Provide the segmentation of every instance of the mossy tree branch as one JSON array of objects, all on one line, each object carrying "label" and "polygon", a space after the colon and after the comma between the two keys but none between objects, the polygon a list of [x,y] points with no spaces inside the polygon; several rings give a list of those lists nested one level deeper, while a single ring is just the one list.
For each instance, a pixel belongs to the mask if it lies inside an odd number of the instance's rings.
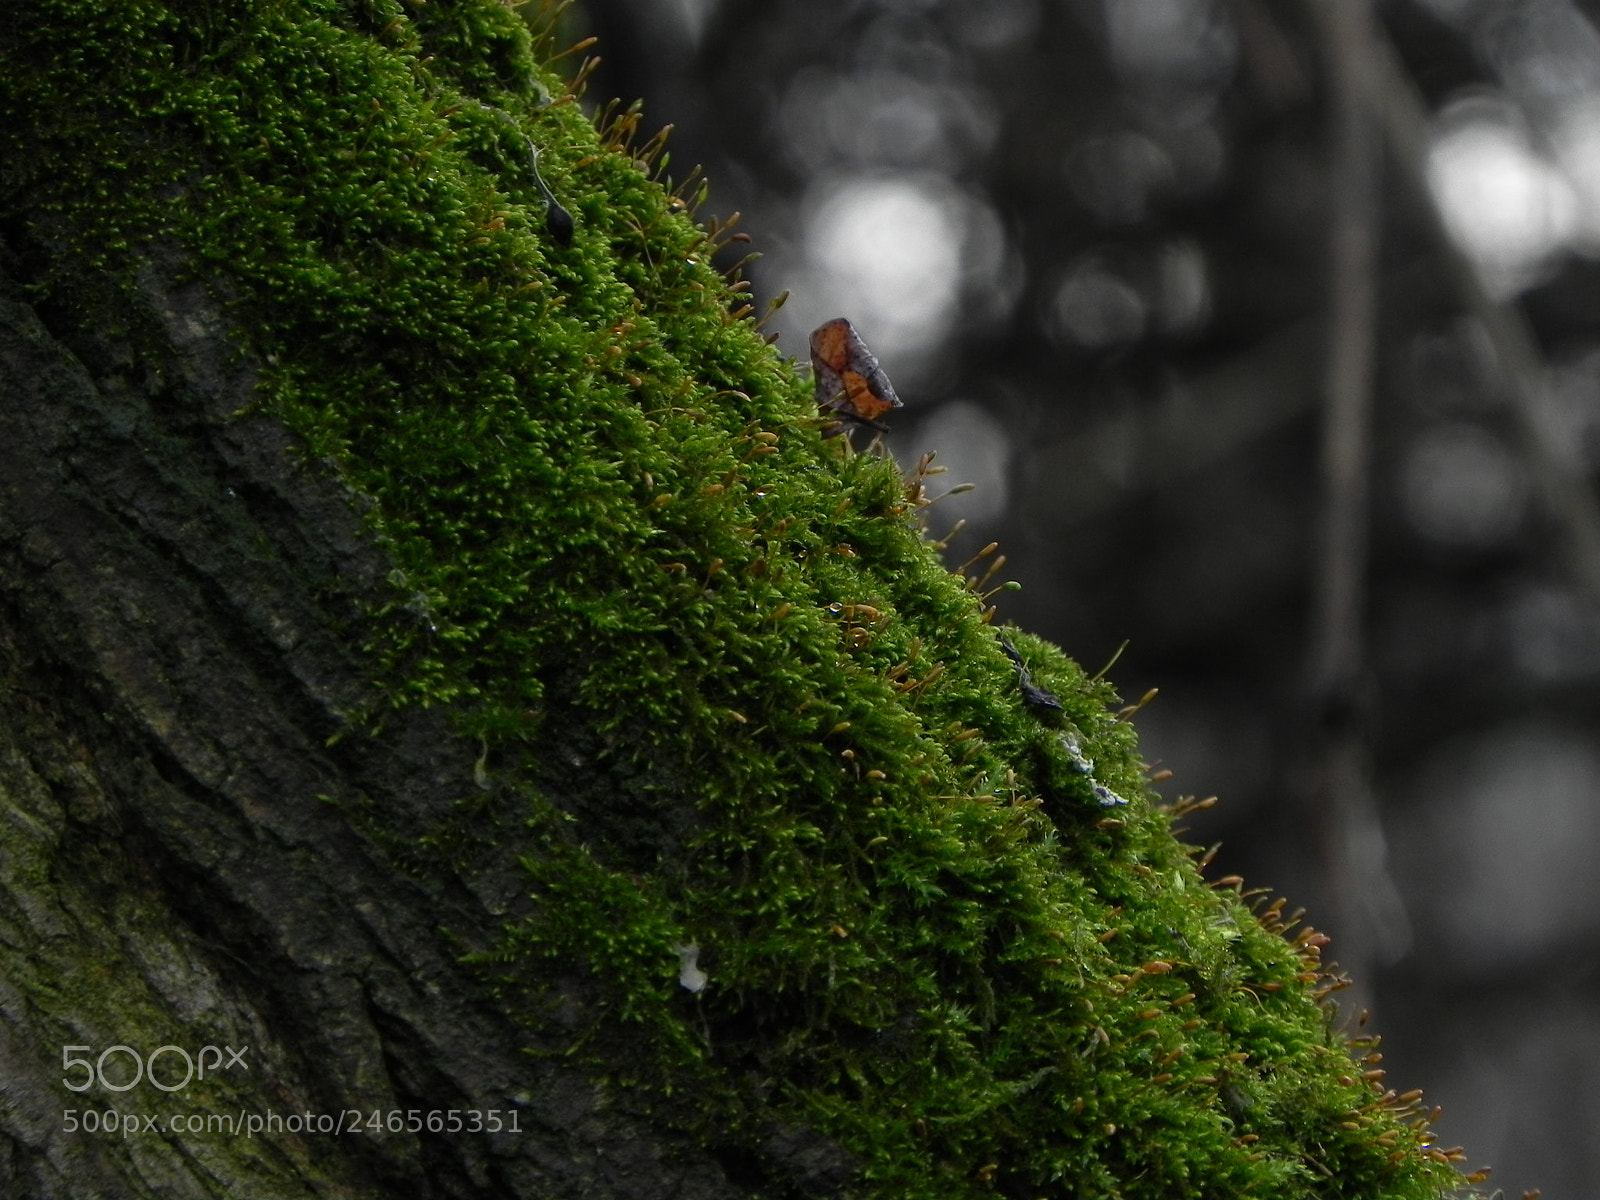
[{"label": "mossy tree branch", "polygon": [[[196,0],[25,0],[0,31],[0,224],[8,282],[0,299],[2,790],[9,829],[0,887],[6,1189],[27,1193],[628,1196],[1438,1196],[1458,1179],[1408,1097],[1386,1092],[1330,1027],[1320,937],[1222,881],[1209,887],[1152,796],[1109,687],[1034,638],[1010,635],[1033,681],[1062,707],[1030,703],[990,626],[980,577],[947,572],[918,529],[922,478],[824,437],[804,384],[750,322],[740,290],[710,265],[716,242],[662,181],[662,141],[638,142],[636,111],[603,113],[598,133],[540,61],[557,49],[489,0],[213,5]],[[250,1072],[217,1070],[177,1091],[68,1092],[61,1083],[61,1047],[250,1047]],[[63,1109],[138,1114],[129,1138],[64,1129]],[[305,1114],[364,1122],[358,1134],[265,1124]],[[575,231],[553,229],[523,139]]]}]

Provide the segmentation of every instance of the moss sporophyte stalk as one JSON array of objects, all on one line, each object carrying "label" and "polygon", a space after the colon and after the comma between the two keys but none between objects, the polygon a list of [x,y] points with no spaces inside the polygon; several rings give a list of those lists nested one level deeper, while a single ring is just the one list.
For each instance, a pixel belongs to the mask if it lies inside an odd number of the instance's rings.
[{"label": "moss sporophyte stalk", "polygon": [[[35,0],[14,6],[4,74],[5,214],[52,254],[34,292],[63,312],[113,288],[137,330],[140,263],[177,252],[224,307],[240,356],[260,373],[259,404],[296,431],[308,462],[342,475],[393,563],[391,599],[367,616],[366,648],[390,709],[442,705],[478,761],[453,820],[390,850],[407,872],[442,877],[490,854],[519,863],[535,908],[472,960],[488,999],[527,1023],[530,1052],[586,1060],[613,1098],[736,1155],[769,1139],[774,1122],[822,1131],[846,1150],[859,1196],[1431,1197],[1459,1186],[1452,1153],[1436,1146],[1414,1094],[1395,1096],[1331,1026],[1322,935],[1298,931],[1234,880],[1209,884],[1154,796],[1111,687],[1025,631],[993,629],[976,583],[946,569],[919,526],[924,476],[825,436],[808,381],[758,332],[739,284],[712,265],[720,236],[693,219],[705,188],[670,183],[663,138],[639,142],[639,110],[607,107],[592,122],[553,69],[555,19],[486,0],[291,0],[243,5],[153,0]],[[386,837],[382,796],[349,801],[350,819],[378,841]],[[350,715],[349,738],[386,720],[379,708]]]}]

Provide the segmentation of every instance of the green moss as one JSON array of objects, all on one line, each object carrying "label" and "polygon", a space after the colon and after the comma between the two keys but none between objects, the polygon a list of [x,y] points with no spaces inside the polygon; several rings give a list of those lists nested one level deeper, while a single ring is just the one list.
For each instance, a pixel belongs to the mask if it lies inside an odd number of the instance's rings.
[{"label": "green moss", "polygon": [[[748,1149],[771,1118],[820,1127],[851,1150],[874,1196],[1439,1196],[1458,1180],[1423,1128],[1363,1077],[1329,1024],[1315,942],[1292,945],[1234,892],[1209,888],[1148,792],[1130,725],[1112,716],[1113,693],[1041,641],[1011,635],[1062,711],[1027,707],[972,586],[943,567],[917,527],[918,486],[887,460],[824,439],[804,382],[762,339],[709,259],[714,247],[626,139],[638,116],[624,112],[599,134],[534,55],[550,48],[491,0],[290,0],[239,6],[152,0],[32,0],[4,38],[5,218],[49,253],[36,293],[66,313],[112,286],[136,293],[139,265],[161,246],[181,245],[230,303],[242,351],[264,367],[259,400],[363,494],[395,564],[392,601],[371,615],[371,666],[391,705],[447,705],[463,736],[478,742],[493,844],[444,826],[402,852],[408,870],[444,872],[487,852],[522,860],[538,909],[479,962],[488,992],[548,1043],[557,980],[584,979],[593,1021],[556,1050],[585,1055],[641,1109],[677,1093],[673,1119],[721,1144]],[[518,129],[540,147],[543,174],[578,224],[570,247],[551,237]],[[679,948],[694,945],[709,982],[696,994],[678,985]],[[351,816],[379,831],[382,797]]]}]

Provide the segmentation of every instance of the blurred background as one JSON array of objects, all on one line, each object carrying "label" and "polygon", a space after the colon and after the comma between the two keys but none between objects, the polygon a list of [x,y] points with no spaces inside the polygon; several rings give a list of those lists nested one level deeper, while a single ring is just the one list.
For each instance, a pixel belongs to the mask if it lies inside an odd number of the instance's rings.
[{"label": "blurred background", "polygon": [[1548,1200],[1600,1195],[1600,422],[1600,3],[1562,0],[967,0],[585,0],[566,17],[573,37],[599,36],[590,101],[643,99],[647,130],[672,122],[671,176],[703,163],[713,189],[703,215],[739,212],[763,257],[751,269],[759,306],[786,290],[778,347],[803,360],[811,327],[846,314],[878,355],[906,403],[887,445],[905,466],[934,449],[950,483],[977,484],[929,510],[933,536],[966,518],[951,563],[998,539],[1021,593],[1000,596],[1001,616],[1054,640],[1093,672],[1128,645],[1109,673],[1125,698],[1161,689],[1137,720],[1147,757],[1174,772],[1163,792],[1222,798],[1187,820],[1190,842],[1222,844],[1210,875],[1238,874],[1306,906],[1359,986],[1341,995],[1383,1037],[1390,1084],[1445,1106],[1437,1128],[1511,1197],[1538,1187]]}]

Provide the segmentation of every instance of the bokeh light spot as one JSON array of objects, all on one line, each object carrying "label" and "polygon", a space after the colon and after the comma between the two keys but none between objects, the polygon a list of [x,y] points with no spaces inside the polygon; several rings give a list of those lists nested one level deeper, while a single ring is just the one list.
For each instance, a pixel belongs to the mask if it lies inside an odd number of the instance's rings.
[{"label": "bokeh light spot", "polygon": [[1056,340],[1070,347],[1100,350],[1136,341],[1144,334],[1146,320],[1146,305],[1138,291],[1126,281],[1093,258],[1083,260],[1070,269],[1057,288],[1049,311],[1047,326]]},{"label": "bokeh light spot", "polygon": [[1463,422],[1445,422],[1426,432],[1413,446],[1402,472],[1402,500],[1407,517],[1419,534],[1441,543],[1461,547],[1488,546],[1502,541],[1519,527],[1526,507],[1527,491],[1525,472],[1506,446],[1487,431]]},{"label": "bokeh light spot", "polygon": [[959,212],[935,189],[906,178],[882,177],[846,182],[829,190],[807,220],[805,237],[808,256],[831,294],[842,297],[853,321],[873,331],[873,345],[880,355],[915,349],[941,334],[952,317],[961,280],[964,231]]},{"label": "bokeh light spot", "polygon": [[1521,723],[1479,736],[1471,749],[1453,745],[1436,759],[1423,787],[1438,798],[1427,810],[1426,827],[1409,832],[1410,854],[1418,856],[1404,876],[1432,884],[1419,898],[1436,929],[1450,940],[1462,960],[1472,965],[1540,954],[1596,926],[1595,908],[1600,902],[1600,874],[1592,869],[1594,850],[1600,843],[1600,808],[1593,803],[1600,786],[1600,754],[1589,737]]},{"label": "bokeh light spot", "polygon": [[1552,259],[1579,230],[1576,194],[1564,176],[1534,150],[1525,131],[1515,122],[1510,108],[1480,98],[1457,103],[1440,116],[1441,129],[1430,151],[1427,166],[1429,184],[1450,234],[1479,269],[1486,286],[1497,295],[1510,295],[1536,281]]}]

